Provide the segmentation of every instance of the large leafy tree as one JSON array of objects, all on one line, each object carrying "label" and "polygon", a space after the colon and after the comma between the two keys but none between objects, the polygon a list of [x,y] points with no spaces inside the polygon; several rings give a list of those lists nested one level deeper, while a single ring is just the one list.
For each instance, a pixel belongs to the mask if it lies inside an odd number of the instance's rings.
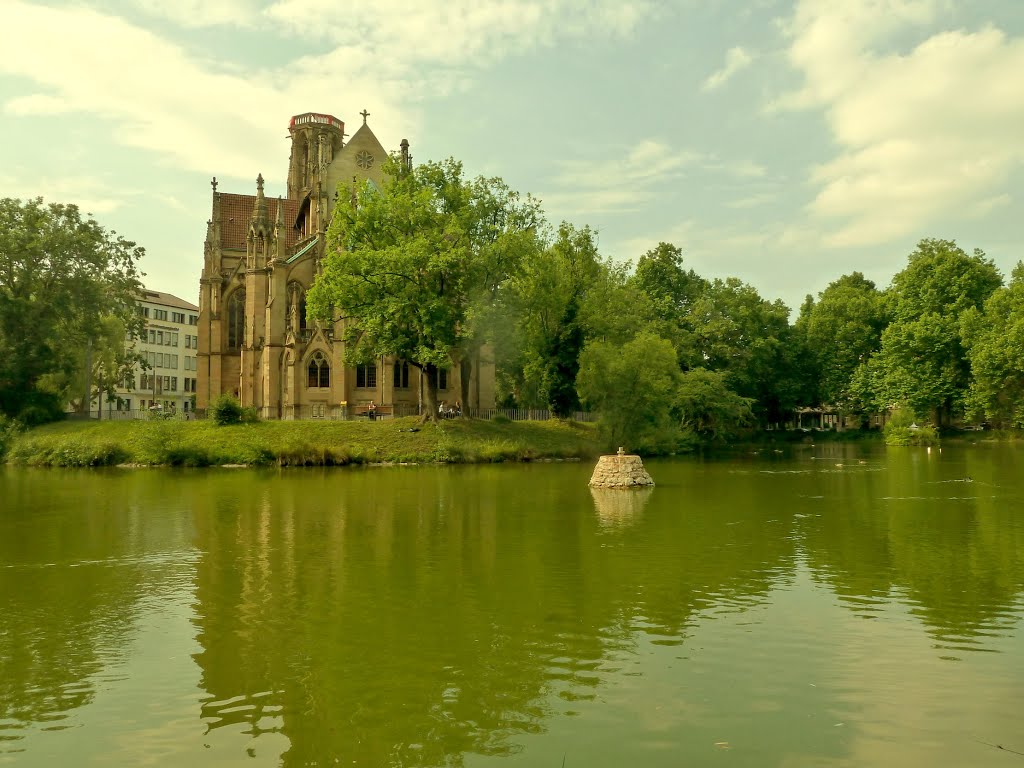
[{"label": "large leafy tree", "polygon": [[698,367],[704,364],[696,339],[692,314],[695,303],[709,287],[709,282],[690,269],[685,269],[681,249],[673,244],[661,242],[658,246],[644,253],[638,261],[631,283],[648,297],[651,305],[651,327],[661,336],[673,341],[676,347],[680,365],[684,368]]},{"label": "large leafy tree", "polygon": [[608,279],[607,264],[600,259],[592,230],[562,223],[550,244],[532,253],[510,284],[517,319],[518,353],[514,359],[511,387],[518,391],[516,400],[523,405],[547,405],[557,416],[569,416],[580,407],[575,380],[579,370],[579,357],[589,334],[585,320],[595,312],[589,296]]},{"label": "large leafy tree", "polygon": [[771,302],[761,298],[755,288],[735,278],[711,281],[689,310],[687,320],[694,334],[701,367],[725,373],[730,388],[739,395],[753,400],[756,415],[765,423],[776,423],[784,420],[786,414],[796,403],[799,388],[797,360],[798,353],[788,320],[789,310],[780,300]]},{"label": "large leafy tree", "polygon": [[870,362],[875,405],[881,409],[903,403],[920,415],[930,414],[938,426],[946,424],[963,408],[965,395],[970,385],[970,361],[961,340],[961,319],[968,310],[981,308],[990,295],[1001,285],[1001,274],[980,249],[968,254],[951,241],[925,238],[910,256],[908,266],[894,277],[888,293],[889,310],[892,320],[882,333],[880,349]]},{"label": "large leafy tree", "polygon": [[753,418],[751,407],[753,401],[737,394],[730,389],[724,373],[697,368],[681,374],[676,395],[676,403],[682,426],[706,439],[718,439],[734,434],[737,430],[751,422]]},{"label": "large leafy tree", "polygon": [[622,346],[602,341],[589,341],[580,356],[579,391],[584,403],[598,411],[600,418],[599,427],[608,447],[622,446],[637,450],[654,451],[670,448],[678,436],[678,422],[673,415],[680,373],[672,343],[649,333],[643,333]]},{"label": "large leafy tree", "polygon": [[1018,262],[1012,273],[1009,285],[994,292],[984,305],[984,312],[972,308],[963,315],[962,330],[972,373],[972,380],[967,403],[969,415],[978,420],[987,420],[1000,427],[1024,427],[1024,263]]},{"label": "large leafy tree", "polygon": [[818,301],[806,305],[795,325],[803,340],[817,388],[817,400],[853,412],[859,411],[862,407],[851,388],[851,383],[859,366],[866,362],[880,347],[882,332],[888,322],[883,294],[858,271],[833,281],[818,297]]},{"label": "large leafy tree", "polygon": [[46,381],[72,381],[84,362],[83,349],[104,336],[105,324],[115,317],[123,329],[138,333],[143,323],[136,310],[136,299],[142,288],[137,263],[145,251],[136,244],[102,228],[93,218],[84,218],[75,205],[45,204],[39,199],[24,201],[7,198],[0,200],[0,413],[34,422],[59,415],[68,392],[60,386],[45,386]]},{"label": "large leafy tree", "polygon": [[341,321],[349,363],[361,363],[386,355],[405,360],[425,374],[425,418],[436,419],[437,369],[469,360],[485,338],[492,308],[509,274],[516,272],[524,254],[532,248],[540,218],[539,206],[531,199],[522,200],[498,179],[465,180],[461,164],[453,159],[407,167],[392,158],[385,167],[389,179],[382,190],[367,184],[360,192],[355,206],[338,205],[328,231],[328,252],[307,300],[311,316],[327,322]]}]

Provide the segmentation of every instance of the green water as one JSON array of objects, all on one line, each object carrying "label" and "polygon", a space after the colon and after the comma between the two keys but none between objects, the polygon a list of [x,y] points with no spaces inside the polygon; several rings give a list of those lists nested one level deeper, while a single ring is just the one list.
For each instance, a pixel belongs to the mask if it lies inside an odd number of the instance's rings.
[{"label": "green water", "polygon": [[589,463],[478,467],[405,467],[331,471],[169,470],[58,471],[0,470],[0,764],[35,766],[684,766],[1024,766],[1024,725],[1024,449],[1002,446],[890,449],[820,445],[720,460],[647,461],[658,487],[646,493],[589,491]]}]

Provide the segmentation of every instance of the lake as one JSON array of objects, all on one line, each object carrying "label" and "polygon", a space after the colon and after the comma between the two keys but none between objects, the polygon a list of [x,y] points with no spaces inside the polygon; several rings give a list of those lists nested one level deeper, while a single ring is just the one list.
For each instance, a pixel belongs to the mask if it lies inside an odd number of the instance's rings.
[{"label": "lake", "polygon": [[875,444],[805,444],[717,458],[648,460],[652,491],[590,491],[591,463],[270,471],[248,469],[63,471],[0,467],[0,765],[37,766],[590,766],[1024,766],[1024,702],[1024,450],[1004,445],[887,449]]}]

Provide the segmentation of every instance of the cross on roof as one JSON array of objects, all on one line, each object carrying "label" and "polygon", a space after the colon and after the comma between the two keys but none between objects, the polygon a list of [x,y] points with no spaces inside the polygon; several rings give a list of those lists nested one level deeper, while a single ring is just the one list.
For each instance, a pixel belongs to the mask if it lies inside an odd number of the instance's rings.
[{"label": "cross on roof", "polygon": [[367,121],[367,117],[368,117],[370,113],[364,109],[363,111],[359,113],[363,117],[364,125],[365,125]]},{"label": "cross on roof", "polygon": [[213,191],[216,192],[218,184],[216,177],[214,176],[212,179],[211,184]]}]

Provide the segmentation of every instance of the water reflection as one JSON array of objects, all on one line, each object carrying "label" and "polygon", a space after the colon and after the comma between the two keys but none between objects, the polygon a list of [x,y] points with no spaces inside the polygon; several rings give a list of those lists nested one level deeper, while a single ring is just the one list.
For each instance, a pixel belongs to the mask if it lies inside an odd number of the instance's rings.
[{"label": "water reflection", "polygon": [[[50,472],[6,472],[0,490],[4,503],[0,513],[0,742],[0,751],[20,751],[19,743],[31,725],[50,732],[70,727],[73,711],[94,701],[97,686],[117,678],[116,668],[133,633],[138,603],[147,590],[145,572],[157,570],[179,532],[146,505],[168,487],[163,482],[150,480],[122,482],[106,474]],[[158,585],[149,583],[148,590],[159,593]],[[117,486],[116,494],[109,493],[111,482]]]},{"label": "water reflection", "polygon": [[653,492],[653,488],[614,489],[592,487],[590,491],[593,498],[595,510],[602,525],[608,528],[618,528],[630,526],[637,522]]},{"label": "water reflection", "polygon": [[[520,749],[551,729],[576,734],[577,764],[591,745],[647,744],[646,764],[655,765],[676,745],[702,743],[727,724],[770,741],[791,727],[793,713],[835,712],[834,722],[866,722],[863,666],[849,664],[886,646],[894,675],[921,655],[906,629],[923,626],[934,646],[923,664],[963,658],[970,650],[995,650],[1018,630],[1024,581],[1024,524],[1012,503],[1022,492],[1014,454],[878,454],[829,445],[726,461],[650,462],[657,488],[627,493],[587,489],[588,467],[562,465],[287,472],[2,473],[0,494],[14,503],[0,508],[0,740],[49,727],[90,708],[111,680],[166,661],[131,641],[165,605],[182,603],[196,678],[181,689],[152,691],[171,710],[152,710],[154,732],[170,716],[182,722],[172,734],[202,751],[222,747],[268,765],[457,765],[494,756],[514,764]],[[856,749],[832,731],[812,732],[802,754],[808,763],[850,760]],[[748,764],[801,762],[780,742],[778,757]],[[872,687],[884,690],[893,680],[875,663]],[[587,723],[607,710],[605,725],[586,731]]]}]

